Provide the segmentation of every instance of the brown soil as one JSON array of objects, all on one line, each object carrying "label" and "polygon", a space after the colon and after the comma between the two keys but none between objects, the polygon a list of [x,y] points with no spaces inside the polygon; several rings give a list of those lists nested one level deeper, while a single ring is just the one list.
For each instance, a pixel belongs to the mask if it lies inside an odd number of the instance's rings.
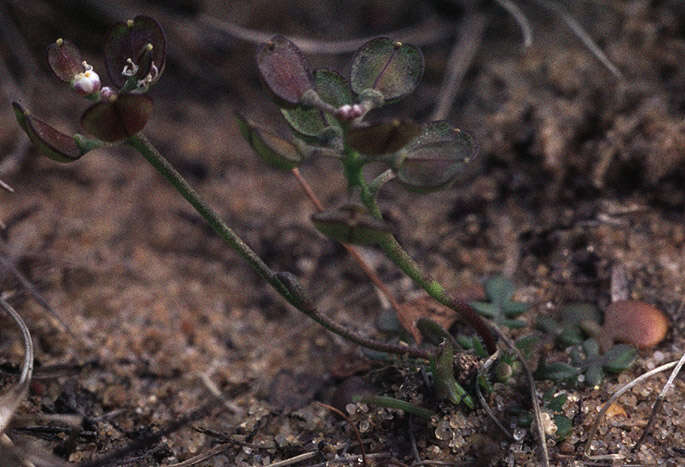
[{"label": "brown soil", "polygon": [[[383,308],[372,286],[342,248],[318,235],[308,220],[313,209],[290,174],[268,169],[241,139],[231,112],[238,108],[257,121],[278,125],[278,110],[261,91],[254,65],[254,46],[211,29],[198,12],[256,29],[329,40],[382,34],[426,21],[435,11],[420,2],[328,1],[142,2],[107,2],[6,2],[2,8],[0,54],[11,74],[2,77],[0,99],[0,178],[14,187],[14,195],[0,190],[0,253],[28,277],[72,330],[75,339],[64,333],[6,270],[0,270],[0,292],[6,292],[31,329],[36,351],[36,379],[8,435],[23,452],[50,453],[70,463],[93,460],[159,430],[212,399],[202,375],[219,387],[230,408],[215,407],[180,430],[116,460],[117,465],[171,465],[223,445],[222,453],[197,465],[265,465],[309,452],[317,453],[296,465],[312,465],[361,452],[349,423],[315,402],[338,403],[358,384],[429,408],[438,414],[429,421],[362,404],[345,407],[361,435],[369,465],[410,465],[418,459],[477,465],[538,465],[538,446],[530,431],[519,441],[507,442],[480,408],[472,411],[436,401],[421,374],[407,367],[370,360],[356,347],[329,333],[289,306],[216,237],[180,196],[129,147],[99,150],[68,166],[39,157],[15,124],[9,101],[23,96],[26,107],[61,129],[76,130],[82,102],[50,75],[44,55],[45,45],[62,36],[80,44],[87,59],[105,75],[100,51],[106,25],[139,14],[153,15],[167,28],[170,52],[166,73],[152,92],[156,113],[144,132],[271,267],[295,273],[325,313],[367,335],[381,337],[375,323]],[[625,266],[632,296],[663,309],[672,326],[666,340],[653,349],[641,351],[634,367],[596,388],[567,387],[539,381],[539,391],[555,388],[570,395],[564,411],[575,427],[565,442],[548,441],[552,465],[576,465],[599,407],[619,387],[647,370],[680,357],[684,349],[685,205],[685,9],[682,2],[635,0],[628,2],[573,2],[571,12],[625,75],[622,82],[601,65],[559,19],[532,2],[521,2],[534,27],[534,45],[523,51],[520,32],[510,15],[484,1],[488,24],[480,50],[461,87],[449,121],[474,134],[480,145],[479,170],[471,181],[431,195],[415,196],[392,184],[383,191],[380,203],[402,242],[429,271],[456,294],[499,272],[509,274],[519,287],[518,298],[533,305],[523,316],[532,326],[511,336],[529,333],[539,313],[554,313],[563,304],[585,300],[601,308],[609,304],[611,267]],[[678,377],[648,438],[637,454],[630,451],[645,426],[652,404],[668,377],[667,371],[639,385],[618,401],[621,408],[600,428],[592,454],[620,454],[615,462],[685,464],[685,384]],[[393,108],[399,115],[427,120],[434,104],[451,44],[450,40],[423,47],[428,69],[417,93]],[[300,169],[328,207],[347,198],[337,162],[318,158]],[[24,351],[15,325],[0,316],[0,366],[4,388],[14,382]],[[497,386],[488,401],[508,428],[513,421],[510,409],[530,409],[523,377]],[[415,296],[416,288],[376,250],[364,249],[365,256],[401,301]],[[311,57],[314,64],[345,72],[349,55]],[[76,414],[85,417],[76,429],[40,417],[49,414]],[[459,323],[457,333],[472,332]]]}]

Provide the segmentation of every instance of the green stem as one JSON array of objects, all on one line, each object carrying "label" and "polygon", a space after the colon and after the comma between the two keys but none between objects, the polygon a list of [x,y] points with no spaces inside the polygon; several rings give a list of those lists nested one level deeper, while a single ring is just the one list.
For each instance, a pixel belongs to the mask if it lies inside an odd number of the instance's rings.
[{"label": "green stem", "polygon": [[351,330],[320,313],[304,296],[303,292],[292,275],[273,271],[234,231],[223,222],[219,216],[185,180],[182,176],[157,150],[144,135],[140,134],[128,138],[127,143],[137,150],[160,174],[164,176],[208,223],[227,244],[248,262],[253,269],[292,305],[328,330],[354,343],[374,350],[429,360],[432,356],[429,352],[415,347],[390,344],[363,337]]},{"label": "green stem", "polygon": [[[423,271],[416,261],[410,256],[393,235],[389,234],[379,244],[384,253],[408,276],[438,302],[460,314],[477,332],[484,342],[490,353],[494,353],[496,349],[495,339],[485,321],[466,303],[456,300],[447,293],[442,285]],[[361,199],[372,215],[379,219],[383,218],[374,195],[362,179],[361,184]]]},{"label": "green stem", "polygon": [[387,396],[374,396],[358,397],[358,396],[352,398],[356,401],[383,407],[403,410],[405,412],[413,414],[428,419],[436,415],[433,411],[415,405],[405,401]]}]

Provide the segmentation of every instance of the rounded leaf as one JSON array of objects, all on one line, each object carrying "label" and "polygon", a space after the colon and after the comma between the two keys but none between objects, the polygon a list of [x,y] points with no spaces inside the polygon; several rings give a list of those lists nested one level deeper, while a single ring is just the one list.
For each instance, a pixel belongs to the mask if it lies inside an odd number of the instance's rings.
[{"label": "rounded leaf", "polygon": [[260,77],[263,83],[280,105],[293,107],[298,104],[303,94],[307,91],[314,88],[314,84],[309,63],[297,46],[282,35],[276,35],[259,47],[257,54],[257,64]]},{"label": "rounded leaf", "polygon": [[165,66],[166,48],[166,37],[164,31],[156,20],[147,16],[137,16],[132,20],[117,23],[110,28],[105,41],[105,63],[108,74],[113,83],[118,87],[122,87],[129,77],[123,74],[125,68],[131,71],[131,66],[127,60],[131,60],[137,69],[133,75],[138,79],[144,79],[150,74],[152,81],[156,81],[162,74]]},{"label": "rounded leaf", "polygon": [[398,181],[411,191],[428,192],[437,190],[447,185],[455,180],[459,174],[465,171],[467,164],[473,160],[477,154],[477,147],[471,136],[461,130],[452,128],[449,123],[440,121],[427,124],[421,135],[408,145],[398,158],[396,172]]},{"label": "rounded leaf", "polygon": [[63,81],[67,82],[71,82],[76,75],[84,71],[82,55],[78,47],[69,41],[61,38],[48,46],[48,61],[51,68],[57,77]]},{"label": "rounded leaf", "polygon": [[421,134],[421,126],[413,121],[407,120],[401,121],[397,119],[353,128],[348,131],[346,142],[352,148],[364,154],[373,156],[394,153],[401,149]]},{"label": "rounded leaf", "polygon": [[85,131],[104,141],[111,142],[125,139],[134,135],[144,128],[152,113],[153,107],[152,101],[148,96],[137,94],[125,94],[114,97],[110,100],[99,102],[86,109],[81,118],[81,125]]},{"label": "rounded leaf", "polygon": [[344,243],[366,245],[375,244],[385,239],[391,230],[388,224],[371,216],[365,208],[359,204],[349,203],[337,208],[328,209],[324,211],[313,214],[311,219],[317,229],[326,236]]},{"label": "rounded leaf", "polygon": [[66,135],[38,118],[34,117],[17,102],[13,102],[12,106],[18,122],[30,139],[38,148],[43,155],[58,162],[66,163],[78,160],[85,152],[81,150],[72,136]]},{"label": "rounded leaf", "polygon": [[420,49],[414,46],[395,41],[385,37],[372,39],[357,50],[353,58],[351,72],[351,83],[353,91],[360,95],[365,89],[374,89],[382,93],[386,102],[400,99],[414,91],[423,76],[424,66],[424,59]]},{"label": "rounded leaf", "polygon": [[637,353],[636,349],[629,345],[621,344],[612,347],[604,356],[604,361],[603,368],[608,371],[614,373],[618,373],[630,367],[635,360]]}]

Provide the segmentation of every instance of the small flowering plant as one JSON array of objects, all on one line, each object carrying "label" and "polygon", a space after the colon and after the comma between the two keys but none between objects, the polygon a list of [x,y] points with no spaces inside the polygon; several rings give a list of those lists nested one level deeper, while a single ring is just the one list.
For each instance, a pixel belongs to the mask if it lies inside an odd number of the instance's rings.
[{"label": "small flowering plant", "polygon": [[[336,72],[325,69],[312,71],[309,63],[295,44],[279,34],[261,46],[257,53],[257,63],[261,79],[274,101],[282,107],[281,112],[293,131],[293,139],[287,140],[239,115],[238,119],[246,139],[260,156],[273,166],[284,169],[294,168],[306,158],[318,154],[341,159],[350,190],[359,190],[362,198],[373,198],[384,183],[394,178],[410,191],[428,192],[444,188],[464,176],[468,164],[478,153],[473,139],[466,133],[454,128],[444,120],[422,125],[412,121],[396,119],[368,123],[364,118],[372,110],[400,100],[413,92],[422,78],[424,67],[423,56],[418,48],[382,37],[371,40],[362,46],[353,56],[349,81]],[[365,242],[362,237],[341,229],[344,238],[336,237],[337,228],[326,229],[324,225],[331,216],[327,212],[314,219],[316,227],[339,240],[356,243],[344,235],[350,234]],[[362,167],[371,162],[380,162],[389,168],[368,184],[361,176]],[[351,209],[347,205],[340,216],[359,218],[360,209]],[[366,209],[374,210],[366,200]]]},{"label": "small flowering plant", "polygon": [[[396,240],[376,203],[377,194],[383,184],[395,178],[410,191],[432,191],[454,183],[476,153],[475,143],[467,134],[453,128],[446,122],[433,122],[425,125],[398,119],[368,123],[364,119],[372,110],[405,97],[417,87],[423,73],[423,57],[418,48],[384,38],[374,39],[358,50],[354,57],[350,81],[330,70],[313,70],[298,48],[286,38],[277,35],[258,49],[257,65],[265,87],[282,107],[282,113],[292,128],[295,138],[287,140],[239,115],[240,131],[251,145],[269,164],[282,169],[295,169],[305,158],[320,154],[341,159],[351,196],[350,202],[340,207],[315,214],[312,218],[315,227],[328,236],[345,243],[357,243],[380,246],[386,255],[434,299],[465,317],[476,330],[490,352],[495,352],[495,341],[488,326],[470,306],[451,297],[440,284],[425,273]],[[428,349],[424,347],[380,341],[365,337],[321,314],[295,276],[287,271],[273,271],[220,217],[199,195],[141,132],[152,114],[152,100],[145,94],[159,79],[165,68],[166,39],[163,30],[153,18],[138,16],[134,19],[116,24],[110,29],[105,42],[105,63],[111,86],[103,86],[97,73],[83,58],[78,48],[67,40],[59,39],[48,47],[48,61],[56,76],[71,86],[75,92],[93,102],[81,116],[81,125],[89,136],[64,134],[33,115],[17,102],[13,104],[18,123],[43,154],[59,162],[74,162],[93,149],[118,143],[132,146],[184,197],[226,243],[289,303],[333,333],[369,349],[433,361],[442,395],[456,403],[463,397],[453,376],[453,350],[451,346]],[[372,161],[388,167],[369,183],[363,176],[362,168]]]},{"label": "small flowering plant", "polygon": [[[439,283],[425,274],[395,238],[377,203],[378,193],[384,184],[395,179],[408,190],[423,193],[442,189],[464,178],[477,152],[475,141],[466,133],[455,128],[445,120],[422,124],[404,119],[369,121],[364,120],[373,110],[398,101],[412,93],[420,82],[424,69],[423,55],[417,47],[382,37],[373,39],[361,46],[353,56],[349,80],[336,72],[326,69],[314,70],[295,44],[281,35],[276,35],[259,47],[256,57],[260,78],[270,96],[281,108],[281,113],[292,130],[292,137],[287,139],[239,114],[237,118],[243,137],[270,166],[291,171],[308,158],[319,155],[340,159],[349,192],[349,200],[340,206],[318,212],[310,216],[314,226],[323,234],[342,243],[379,246],[386,255],[434,299],[462,315],[478,332],[490,351],[494,353],[494,341],[487,327],[471,306],[454,300]],[[363,168],[370,163],[383,167],[372,180],[366,180]]]},{"label": "small flowering plant", "polygon": [[151,98],[144,94],[159,80],[165,66],[166,44],[165,34],[155,19],[145,16],[138,16],[134,19],[116,24],[110,29],[105,42],[105,64],[112,86],[102,86],[99,74],[83,58],[77,46],[65,39],[58,39],[48,47],[48,62],[55,75],[63,81],[69,83],[76,93],[94,102],[81,116],[81,125],[86,132],[96,138],[92,139],[79,134],[69,136],[57,130],[42,120],[34,116],[19,103],[13,103],[16,116],[21,126],[30,138],[41,150],[43,154],[59,162],[73,162],[89,151],[106,143],[121,141],[138,133],[144,128],[152,113],[153,106]]}]

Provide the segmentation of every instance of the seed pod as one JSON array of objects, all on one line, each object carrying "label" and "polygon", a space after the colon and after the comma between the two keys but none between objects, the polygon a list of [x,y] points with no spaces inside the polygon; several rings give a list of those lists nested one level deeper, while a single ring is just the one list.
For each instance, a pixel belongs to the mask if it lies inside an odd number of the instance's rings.
[{"label": "seed pod", "polygon": [[393,153],[400,150],[408,143],[421,134],[421,126],[410,120],[401,121],[396,119],[390,121],[382,122],[364,126],[351,128],[348,132],[346,142],[352,148],[366,155],[374,156]]},{"label": "seed pod", "polygon": [[362,205],[350,203],[339,207],[316,213],[311,216],[312,221],[317,229],[326,236],[344,243],[365,245],[376,244],[386,238],[391,231],[390,226],[383,221],[372,217]]},{"label": "seed pod", "polygon": [[106,38],[104,48],[106,69],[111,80],[119,89],[128,80],[129,76],[122,73],[125,69],[138,80],[144,80],[150,74],[152,83],[157,81],[164,71],[166,54],[166,37],[164,31],[156,20],[147,16],[137,16],[132,20],[117,23],[111,27]]},{"label": "seed pod", "polygon": [[258,125],[236,112],[235,115],[238,122],[241,133],[244,138],[258,155],[271,166],[278,169],[289,170],[298,166],[303,161],[303,156],[295,144]]},{"label": "seed pod", "polygon": [[104,141],[111,142],[122,140],[134,135],[144,128],[152,113],[153,107],[152,101],[148,96],[137,94],[124,94],[120,95],[113,95],[109,100],[99,102],[86,109],[81,118],[81,125],[85,131]]},{"label": "seed pod", "polygon": [[397,180],[409,190],[421,192],[428,192],[440,189],[457,179],[459,175],[465,171],[467,164],[473,160],[477,154],[477,147],[471,136],[460,130],[452,128],[448,122],[438,121],[426,125],[421,135],[412,142],[399,154],[395,162]]},{"label": "seed pod", "polygon": [[260,77],[264,85],[270,92],[278,104],[285,107],[293,107],[300,103],[301,98],[305,92],[314,88],[314,82],[312,78],[311,67],[298,47],[282,35],[276,35],[259,47],[257,54],[257,64]]},{"label": "seed pod", "polygon": [[83,71],[83,61],[81,53],[77,46],[67,40],[61,38],[48,46],[48,61],[51,68],[56,76],[63,81],[71,83],[75,76]]},{"label": "seed pod", "polygon": [[66,163],[78,160],[84,153],[76,143],[74,138],[61,132],[38,118],[34,117],[17,102],[13,102],[12,106],[19,124],[26,133],[30,139],[38,148],[43,155],[58,162]]},{"label": "seed pod", "polygon": [[382,37],[371,40],[357,50],[353,58],[351,70],[351,83],[353,91],[359,95],[367,89],[373,89],[379,91],[383,95],[385,102],[398,100],[414,91],[423,76],[424,66],[424,59],[420,50],[415,46],[394,41],[388,38]]}]

